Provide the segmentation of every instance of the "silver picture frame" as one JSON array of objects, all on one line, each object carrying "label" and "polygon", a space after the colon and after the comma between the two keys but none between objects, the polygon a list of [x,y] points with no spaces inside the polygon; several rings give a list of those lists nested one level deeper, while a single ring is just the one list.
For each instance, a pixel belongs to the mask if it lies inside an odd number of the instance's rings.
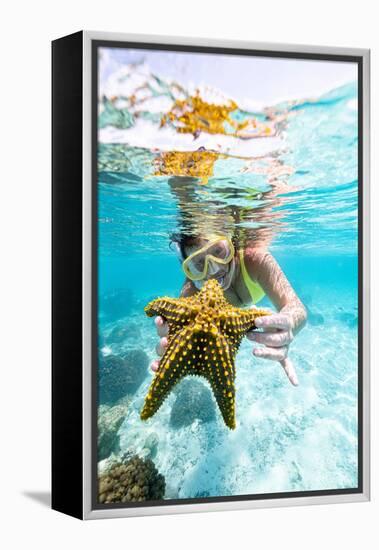
[{"label": "silver picture frame", "polygon": [[[332,47],[215,39],[174,37],[88,31],[82,31],[82,244],[82,386],[82,408],[83,412],[81,431],[83,456],[82,463],[82,519],[93,519],[232,510],[368,501],[370,497],[370,50],[366,49]],[[212,502],[146,505],[135,507],[125,507],[99,508],[95,507],[93,444],[95,436],[94,431],[93,388],[93,335],[94,319],[97,314],[93,299],[94,284],[93,239],[94,224],[93,213],[93,180],[94,176],[93,149],[93,74],[94,68],[92,52],[95,43],[107,41],[157,45],[199,47],[227,49],[258,51],[288,53],[294,56],[304,54],[315,56],[351,56],[361,59],[361,122],[360,126],[361,152],[360,181],[361,205],[360,221],[361,285],[361,381],[359,390],[361,402],[360,420],[361,432],[361,488],[360,492],[341,494],[316,494],[308,496],[292,496],[280,498],[246,499]]]}]

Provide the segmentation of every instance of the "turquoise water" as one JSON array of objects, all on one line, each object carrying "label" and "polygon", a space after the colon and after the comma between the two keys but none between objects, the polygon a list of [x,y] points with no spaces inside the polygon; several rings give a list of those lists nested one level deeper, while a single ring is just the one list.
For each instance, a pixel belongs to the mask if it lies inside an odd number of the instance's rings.
[{"label": "turquoise water", "polygon": [[[124,117],[113,134],[100,132],[98,191],[99,225],[99,352],[101,357],[122,356],[130,350],[142,349],[150,363],[156,358],[155,349],[158,340],[153,321],[145,316],[143,309],[149,300],[159,296],[178,296],[183,282],[182,267],[169,247],[171,233],[198,225],[252,235],[258,230],[270,237],[268,246],[308,311],[308,323],[291,344],[289,355],[298,371],[299,387],[289,384],[279,364],[252,356],[252,343],[245,340],[236,359],[236,397],[237,427],[233,432],[226,428],[204,381],[187,388],[204,414],[189,410],[187,418],[172,417],[180,402],[181,382],[152,419],[144,423],[138,417],[153,374],[145,364],[141,384],[128,395],[128,408],[118,432],[120,446],[112,453],[116,457],[128,452],[152,458],[159,472],[166,476],[166,499],[348,488],[357,487],[357,360],[358,289],[357,226],[357,86],[353,82],[313,99],[275,105],[276,115],[285,113],[285,123],[274,136],[255,140],[250,155],[246,155],[246,140],[231,138],[234,148],[231,155],[223,148],[214,165],[213,174],[205,185],[179,176],[174,191],[168,177],[154,175],[153,165],[162,150],[154,144],[144,147],[127,134],[134,121]],[[180,194],[183,190],[188,200],[185,213],[181,210]],[[111,123],[103,118],[100,126],[106,130],[115,124],[114,112]],[[181,138],[173,132],[171,150],[176,150]],[[259,116],[264,120],[263,114],[240,112],[237,117]],[[145,113],[152,126],[157,125],[156,115]],[[259,306],[274,308],[266,296]],[[217,136],[211,136],[213,146],[205,149],[216,150]],[[237,223],[228,212],[242,213]],[[189,151],[198,149],[195,141]]]}]

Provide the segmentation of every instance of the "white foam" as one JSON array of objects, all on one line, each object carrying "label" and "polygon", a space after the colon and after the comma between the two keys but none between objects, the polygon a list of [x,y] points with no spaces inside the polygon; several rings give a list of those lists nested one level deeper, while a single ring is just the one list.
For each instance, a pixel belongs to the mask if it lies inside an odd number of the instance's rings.
[{"label": "white foam", "polygon": [[178,134],[173,128],[165,127],[160,128],[155,124],[148,120],[138,118],[134,126],[127,129],[120,129],[108,126],[99,130],[99,141],[102,143],[123,143],[134,147],[149,148],[164,151],[193,151],[203,147],[208,150],[213,150],[222,153],[252,157],[273,153],[283,146],[282,138],[278,137],[255,138],[247,140],[237,139],[231,136],[220,134],[209,134],[202,132],[199,137],[195,140],[192,134]]}]

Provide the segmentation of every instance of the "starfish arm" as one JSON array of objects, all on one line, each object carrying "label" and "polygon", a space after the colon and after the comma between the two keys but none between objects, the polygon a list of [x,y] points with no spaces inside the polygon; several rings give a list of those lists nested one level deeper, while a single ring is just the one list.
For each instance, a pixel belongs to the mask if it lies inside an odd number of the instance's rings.
[{"label": "starfish arm", "polygon": [[235,429],[235,366],[234,361],[239,343],[234,339],[228,339],[214,326],[211,328],[206,330],[200,329],[196,334],[192,333],[191,348],[189,356],[192,367],[192,373],[204,377],[209,383],[211,387],[222,416],[226,425],[231,429]]},{"label": "starfish arm", "polygon": [[234,308],[221,320],[220,327],[222,332],[228,340],[230,342],[235,342],[238,347],[245,333],[249,330],[254,327],[254,316],[250,315],[244,316],[242,311]]},{"label": "starfish arm", "polygon": [[199,293],[194,296],[185,298],[159,298],[151,302],[145,309],[147,316],[161,315],[168,321],[168,346],[159,364],[158,370],[149,388],[141,414],[141,419],[146,420],[155,414],[176,383],[188,375],[196,375],[204,377],[210,384],[225,424],[231,429],[235,429],[235,358],[242,339],[248,331],[255,328],[255,319],[273,312],[262,309],[253,309],[247,310],[236,308],[227,302],[217,281],[210,279],[203,287]]},{"label": "starfish arm", "polygon": [[235,404],[235,368],[234,359],[238,346],[232,346],[222,334],[218,333],[217,335],[212,335],[208,340],[208,346],[211,356],[211,361],[206,364],[204,369],[203,376],[209,381],[219,409],[226,425],[231,429],[235,429],[236,425]]},{"label": "starfish arm", "polygon": [[271,311],[263,309],[251,309],[249,310],[239,310],[238,317],[238,321],[237,325],[241,331],[243,335],[250,330],[255,328],[255,320],[259,317],[273,314]]},{"label": "starfish arm", "polygon": [[141,415],[141,420],[146,420],[154,415],[160,407],[177,382],[187,375],[194,374],[194,365],[188,362],[187,353],[188,355],[188,341],[192,334],[191,326],[187,326],[169,339],[168,346],[159,364],[159,367],[147,393]]},{"label": "starfish arm", "polygon": [[193,319],[199,311],[199,307],[192,303],[187,298],[173,298],[165,297],[151,301],[145,308],[146,315],[150,317],[159,315],[165,318],[169,323],[176,324],[183,326]]}]

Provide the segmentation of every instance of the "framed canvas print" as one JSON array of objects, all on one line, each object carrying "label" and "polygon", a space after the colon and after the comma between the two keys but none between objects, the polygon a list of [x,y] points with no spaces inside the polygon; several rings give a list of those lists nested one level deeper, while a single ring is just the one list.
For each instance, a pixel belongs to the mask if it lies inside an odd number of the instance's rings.
[{"label": "framed canvas print", "polygon": [[53,483],[53,508],[81,519],[365,500],[369,499],[369,50],[79,32],[53,42]]}]

